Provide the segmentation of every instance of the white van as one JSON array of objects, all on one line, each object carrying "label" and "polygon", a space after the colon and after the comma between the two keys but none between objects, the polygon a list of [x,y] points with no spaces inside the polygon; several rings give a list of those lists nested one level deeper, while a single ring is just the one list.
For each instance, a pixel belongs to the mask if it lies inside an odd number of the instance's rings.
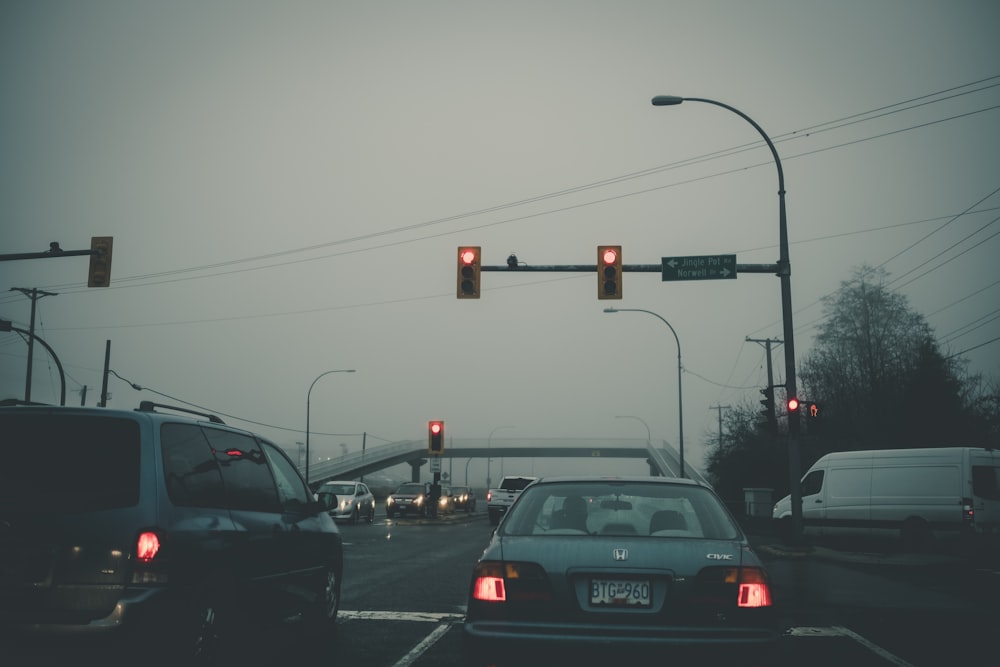
[{"label": "white van", "polygon": [[[919,548],[930,538],[972,534],[996,537],[1000,534],[1000,450],[967,447],[853,451],[823,455],[806,473],[801,482],[803,530],[807,534],[829,536],[847,535],[900,536],[908,548]],[[791,520],[791,498],[787,495],[774,505],[772,517],[777,520]]]}]

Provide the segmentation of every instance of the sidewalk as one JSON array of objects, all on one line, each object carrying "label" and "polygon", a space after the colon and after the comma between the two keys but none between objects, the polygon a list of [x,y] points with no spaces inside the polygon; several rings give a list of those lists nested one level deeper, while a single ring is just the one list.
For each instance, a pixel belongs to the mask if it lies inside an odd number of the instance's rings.
[{"label": "sidewalk", "polygon": [[837,543],[819,538],[802,537],[797,543],[786,543],[777,533],[772,521],[765,519],[743,518],[741,524],[755,550],[764,558],[776,558],[789,559],[810,558],[837,562],[895,566],[930,566],[937,565],[952,566],[969,564],[970,558],[958,554],[935,552],[907,552],[899,550],[892,541],[860,541],[849,545],[845,540]]}]

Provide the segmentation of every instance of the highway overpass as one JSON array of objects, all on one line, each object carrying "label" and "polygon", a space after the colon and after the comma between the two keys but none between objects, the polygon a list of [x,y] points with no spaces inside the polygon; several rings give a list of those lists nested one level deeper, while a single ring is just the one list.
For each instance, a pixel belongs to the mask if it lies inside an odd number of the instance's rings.
[{"label": "highway overpass", "polygon": [[[475,458],[556,458],[563,457],[583,459],[610,458],[639,458],[647,461],[651,476],[679,477],[679,452],[667,442],[653,443],[637,439],[595,438],[523,438],[487,441],[486,439],[450,439],[441,458],[443,470],[458,460],[466,461]],[[337,479],[354,479],[401,464],[408,464],[411,469],[411,481],[421,481],[421,471],[426,465],[429,479],[429,459],[426,440],[409,440],[380,445],[332,459],[311,463],[309,470],[310,485],[314,488],[326,481]],[[708,485],[707,479],[686,460],[684,476]]]}]

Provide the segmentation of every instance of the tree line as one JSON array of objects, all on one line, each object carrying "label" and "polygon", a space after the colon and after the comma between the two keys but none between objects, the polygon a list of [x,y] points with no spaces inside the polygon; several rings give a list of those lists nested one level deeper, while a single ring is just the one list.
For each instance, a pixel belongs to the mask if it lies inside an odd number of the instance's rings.
[{"label": "tree line", "polygon": [[[969,372],[965,360],[943,353],[924,317],[911,308],[905,296],[888,290],[888,274],[884,269],[862,266],[833,294],[823,299],[824,318],[809,353],[798,365],[801,435],[799,443],[802,473],[821,456],[832,451],[959,446],[1000,446],[1000,384]],[[790,492],[787,441],[788,416],[780,390],[776,395],[777,424],[769,424],[758,403],[749,401],[724,411],[720,433],[705,437],[708,445],[707,474],[721,496],[732,503],[741,501],[744,488],[772,488],[776,499]]]}]

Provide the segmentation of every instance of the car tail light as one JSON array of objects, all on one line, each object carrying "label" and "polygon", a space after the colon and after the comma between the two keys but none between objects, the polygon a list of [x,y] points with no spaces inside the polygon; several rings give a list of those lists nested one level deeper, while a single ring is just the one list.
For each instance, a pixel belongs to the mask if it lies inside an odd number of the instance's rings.
[{"label": "car tail light", "polygon": [[738,600],[737,605],[741,607],[770,607],[772,603],[770,591],[766,575],[763,570],[756,568],[740,568]]},{"label": "car tail light", "polygon": [[144,531],[138,537],[136,547],[136,553],[138,561],[142,563],[149,563],[155,558],[160,549],[161,545],[159,536],[154,531]]},{"label": "car tail light", "polygon": [[491,501],[492,497],[492,490],[489,490],[486,495],[486,498],[487,502]]},{"label": "car tail light", "polygon": [[548,601],[552,599],[552,594],[548,579],[542,567],[535,563],[484,561],[477,565],[473,573],[472,594],[473,599],[486,602],[507,602]]},{"label": "car tail light", "polygon": [[708,567],[699,572],[697,600],[699,604],[728,606],[732,604],[734,591],[736,596],[735,603],[738,608],[754,608],[771,607],[772,597],[766,573],[761,567]]}]

